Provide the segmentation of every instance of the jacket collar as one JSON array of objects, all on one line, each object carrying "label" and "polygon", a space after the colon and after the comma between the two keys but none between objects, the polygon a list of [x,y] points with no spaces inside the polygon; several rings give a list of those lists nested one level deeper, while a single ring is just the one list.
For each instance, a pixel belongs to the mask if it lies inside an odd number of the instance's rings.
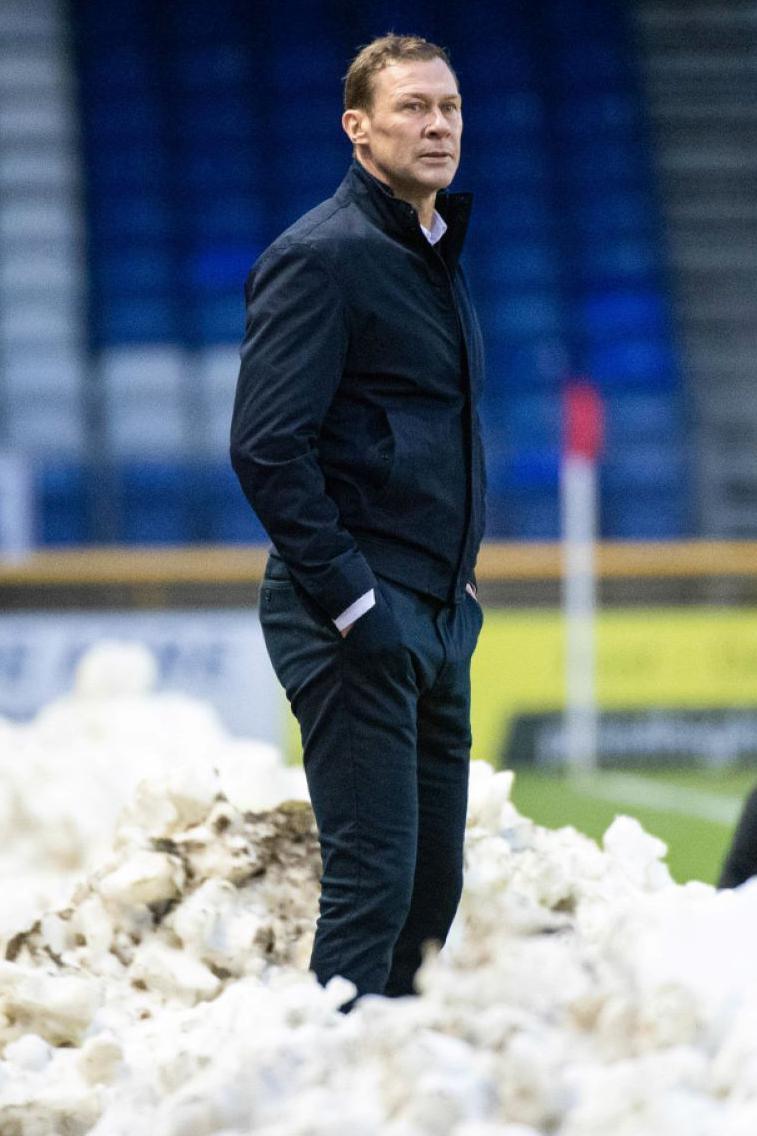
[{"label": "jacket collar", "polygon": [[[336,195],[354,198],[363,210],[387,233],[407,242],[419,238],[426,241],[421,232],[417,214],[412,205],[396,197],[388,186],[368,172],[357,159],[353,158],[350,168]],[[453,270],[461,253],[468,225],[472,202],[472,193],[452,193],[442,190],[437,193],[436,208],[447,224],[447,231],[437,246],[449,267]]]}]

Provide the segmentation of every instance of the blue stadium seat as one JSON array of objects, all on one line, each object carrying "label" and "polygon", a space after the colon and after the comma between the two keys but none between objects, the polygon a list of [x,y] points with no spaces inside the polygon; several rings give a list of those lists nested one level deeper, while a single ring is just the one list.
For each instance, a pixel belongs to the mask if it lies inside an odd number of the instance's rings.
[{"label": "blue stadium seat", "polygon": [[558,80],[564,88],[571,91],[590,90],[602,90],[607,87],[621,89],[627,86],[633,77],[623,53],[613,51],[605,45],[586,40],[579,45],[574,44],[571,50],[556,57],[556,71]]},{"label": "blue stadium seat", "polygon": [[211,8],[202,0],[183,0],[179,6],[168,5],[166,18],[170,20],[172,39],[180,43],[191,43],[198,41],[203,43],[234,42],[234,36],[239,33],[239,22],[247,13],[247,8],[237,0],[215,0]]},{"label": "blue stadium seat", "polygon": [[[290,97],[295,93],[308,95],[315,91],[327,91],[333,89],[333,77],[343,73],[344,61],[340,56],[335,44],[324,33],[324,28],[320,25],[321,34],[315,42],[300,38],[295,41],[290,37],[291,25],[289,12],[283,12],[286,23],[285,35],[289,38],[288,50],[272,53],[267,61],[267,80],[281,95]],[[298,12],[298,17],[306,15],[302,7]]]},{"label": "blue stadium seat", "polygon": [[642,186],[649,181],[649,166],[646,151],[632,140],[606,141],[600,137],[584,143],[575,142],[564,148],[564,165],[561,172],[563,181],[570,186],[589,185],[594,192],[600,187],[621,186],[625,189]]},{"label": "blue stadium seat", "polygon": [[490,248],[492,233],[525,235],[533,233],[548,238],[553,235],[557,218],[556,208],[547,189],[541,185],[520,189],[505,182],[497,193],[494,200],[486,200],[483,204],[486,210],[485,236]]},{"label": "blue stadium seat", "polygon": [[187,259],[187,281],[198,294],[204,298],[208,293],[225,292],[229,298],[230,291],[239,298],[242,294],[242,284],[262,248],[240,243],[236,246],[209,245],[190,254]]},{"label": "blue stadium seat", "polygon": [[159,184],[165,184],[168,174],[167,157],[162,147],[137,144],[136,141],[127,147],[112,142],[98,148],[97,160],[90,172],[96,194],[108,193],[139,192],[143,186],[153,190]]},{"label": "blue stadium seat", "polygon": [[628,338],[587,347],[585,371],[600,385],[608,387],[625,385],[667,387],[675,385],[677,378],[676,362],[670,343],[661,339],[645,338],[634,339]]},{"label": "blue stadium seat", "polygon": [[185,183],[189,189],[201,189],[210,199],[218,192],[232,192],[238,189],[247,156],[253,162],[251,145],[247,155],[244,147],[235,148],[197,149],[184,160],[183,169]]},{"label": "blue stadium seat", "polygon": [[157,294],[153,296],[98,296],[92,319],[92,333],[98,343],[134,344],[175,342],[179,338],[176,314],[176,295]]},{"label": "blue stadium seat", "polygon": [[518,285],[547,288],[557,285],[560,268],[555,245],[546,241],[509,239],[494,246],[490,244],[487,255],[482,255],[478,275],[480,285],[495,288],[502,284],[509,291]]},{"label": "blue stadium seat", "polygon": [[549,183],[551,176],[551,164],[547,148],[535,141],[528,144],[521,141],[519,144],[488,151],[486,164],[478,171],[478,179],[486,188],[485,192],[490,193],[503,183],[512,186],[532,185],[537,186]]},{"label": "blue stadium seat", "polygon": [[475,135],[476,141],[486,138],[488,131],[491,142],[501,141],[503,137],[514,138],[519,136],[532,137],[541,135],[547,127],[546,110],[543,97],[538,91],[526,89],[508,90],[496,88],[487,95],[485,103],[478,109],[472,126],[466,125],[466,136]]},{"label": "blue stadium seat", "polygon": [[196,305],[187,334],[196,345],[219,344],[240,341],[244,328],[244,301],[241,284],[237,283],[233,288],[216,295],[209,295]]},{"label": "blue stadium seat", "polygon": [[682,435],[684,418],[680,396],[676,393],[632,389],[608,392],[605,401],[605,427],[607,452],[612,455],[620,447],[635,443],[650,443],[665,448]]},{"label": "blue stadium seat", "polygon": [[180,88],[188,92],[225,90],[233,88],[242,88],[250,82],[253,67],[251,59],[241,43],[223,43],[195,45],[178,49],[171,61],[172,71]]},{"label": "blue stadium seat", "polygon": [[628,138],[635,137],[641,126],[641,115],[638,101],[630,92],[610,90],[566,99],[553,110],[553,121],[556,128],[562,135],[576,140],[589,138],[594,141],[605,137]]},{"label": "blue stadium seat", "polygon": [[628,233],[636,236],[644,234],[657,234],[658,221],[648,188],[623,185],[597,188],[596,184],[589,183],[581,186],[573,186],[572,199],[570,203],[570,216],[581,241],[596,236],[617,236]]},{"label": "blue stadium seat", "polygon": [[643,335],[663,337],[669,332],[669,321],[666,303],[659,289],[635,291],[602,290],[585,296],[576,307],[582,329],[586,335],[595,340],[616,339],[623,335]]},{"label": "blue stadium seat", "polygon": [[160,241],[170,233],[172,220],[170,203],[159,194],[118,194],[101,194],[93,201],[89,219],[94,241],[95,254],[97,256],[99,243],[113,240],[130,241]]},{"label": "blue stadium seat", "polygon": [[636,490],[673,493],[680,489],[685,475],[685,460],[683,452],[674,439],[670,440],[668,446],[662,446],[656,442],[612,447],[603,464],[602,481],[607,492],[632,495]]},{"label": "blue stadium seat", "polygon": [[507,432],[511,445],[517,447],[526,447],[537,450],[557,451],[560,445],[562,420],[562,405],[559,391],[551,392],[515,392],[507,401]]},{"label": "blue stadium seat", "polygon": [[200,509],[205,521],[203,538],[213,543],[253,543],[268,542],[268,537],[262,525],[242,492],[237,477],[227,462],[204,466],[197,470],[193,485],[193,502]]},{"label": "blue stadium seat", "polygon": [[641,493],[637,491],[633,495],[627,494],[607,494],[602,497],[602,532],[607,539],[662,540],[679,539],[686,536],[689,530],[689,519],[685,500],[681,492],[658,492]]},{"label": "blue stadium seat", "polygon": [[585,282],[610,280],[623,281],[653,282],[660,268],[660,261],[658,248],[652,240],[644,237],[628,237],[612,238],[605,236],[600,239],[585,242],[580,253],[580,276]]},{"label": "blue stadium seat", "polygon": [[552,30],[553,34],[563,37],[567,44],[593,37],[606,43],[613,44],[624,42],[626,28],[619,11],[619,5],[602,0],[568,0],[568,2],[545,5],[542,18],[546,27]]},{"label": "blue stadium seat", "polygon": [[174,128],[177,137],[192,144],[185,158],[191,160],[196,153],[206,153],[212,155],[222,152],[229,145],[236,147],[238,152],[238,173],[242,173],[247,163],[258,164],[258,156],[252,142],[255,136],[250,110],[244,91],[224,91],[205,96],[193,95],[182,101],[175,116]]},{"label": "blue stadium seat", "polygon": [[560,505],[558,489],[507,491],[500,494],[487,504],[487,538],[492,539],[538,541],[554,541],[560,537]]},{"label": "blue stadium seat", "polygon": [[[526,41],[517,35],[517,28],[513,26],[510,35],[500,34],[488,39],[484,34],[477,42],[475,71],[471,69],[465,76],[465,87],[476,92],[492,90],[498,92],[509,89],[515,92],[534,87],[538,72],[536,60]],[[507,29],[501,28],[501,34]]]},{"label": "blue stadium seat", "polygon": [[487,356],[489,360],[488,388],[500,389],[503,400],[509,398],[510,390],[523,389],[532,390],[536,385],[554,390],[569,372],[569,355],[565,339],[561,335],[524,337],[519,343],[509,334],[497,336],[490,334],[487,343]]},{"label": "blue stadium seat", "polygon": [[124,463],[120,471],[121,510],[121,539],[128,544],[184,544],[191,536],[189,517],[190,502],[187,472],[180,464],[152,462],[148,463]]},{"label": "blue stadium seat", "polygon": [[562,330],[564,315],[561,297],[557,292],[546,290],[536,290],[529,292],[524,289],[520,292],[501,290],[494,298],[496,305],[493,315],[496,329],[514,339],[533,339],[537,337],[559,336]]},{"label": "blue stadium seat", "polygon": [[38,527],[38,538],[44,546],[77,545],[86,544],[91,537],[87,493],[87,474],[84,466],[76,462],[61,461],[44,463],[38,471],[36,491],[39,504]]},{"label": "blue stadium seat", "polygon": [[96,101],[91,113],[90,136],[97,147],[131,146],[136,147],[160,144],[162,127],[160,115],[160,106],[154,95],[148,91],[121,92],[109,89],[106,94],[96,93]]},{"label": "blue stadium seat", "polygon": [[103,246],[98,261],[97,269],[102,285],[112,293],[120,295],[169,292],[173,282],[173,258],[170,250],[157,244],[146,247],[130,243],[126,247],[116,248]]}]

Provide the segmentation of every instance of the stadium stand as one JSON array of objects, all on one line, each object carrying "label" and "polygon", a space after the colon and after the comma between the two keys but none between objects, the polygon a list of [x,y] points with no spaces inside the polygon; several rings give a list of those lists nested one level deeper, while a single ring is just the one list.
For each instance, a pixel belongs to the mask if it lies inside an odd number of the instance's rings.
[{"label": "stadium stand", "polygon": [[28,5],[16,0],[0,5],[0,237],[0,447],[29,454],[32,459],[45,455],[68,460],[81,457],[84,440],[83,393],[85,366],[81,304],[85,283],[76,150],[77,122],[73,79],[66,55],[64,16],[57,4]]},{"label": "stadium stand", "polygon": [[[114,539],[127,543],[260,540],[264,535],[227,470],[226,437],[243,323],[242,281],[260,249],[300,212],[332,193],[350,156],[339,126],[340,76],[356,46],[389,27],[418,30],[451,46],[469,111],[459,183],[478,197],[466,255],[486,335],[489,384],[483,409],[489,465],[489,537],[551,539],[559,534],[560,397],[565,380],[578,375],[595,381],[607,401],[608,443],[602,475],[602,532],[605,536],[675,538],[690,532],[681,373],[671,321],[664,244],[634,38],[623,5],[592,0],[564,4],[475,1],[458,10],[428,2],[404,10],[388,1],[366,7],[322,0],[298,7],[295,26],[287,10],[271,3],[252,10],[238,0],[184,0],[180,6],[116,0],[101,6],[75,0],[66,9],[47,1],[33,11],[51,13],[47,36],[33,41],[76,70],[79,126],[61,125],[60,92],[70,90],[70,75],[43,84],[52,108],[43,134],[68,188],[55,199],[79,204],[71,179],[82,175],[88,304],[82,320],[66,291],[47,314],[45,335],[61,332],[53,344],[39,338],[31,307],[4,315],[2,400],[12,406],[3,440],[15,446],[55,438],[39,476],[43,543]],[[41,61],[30,72],[4,64],[4,85],[23,108],[25,75],[47,73]],[[25,6],[14,1],[2,27],[14,47],[31,40],[21,25]],[[25,226],[14,230],[19,262],[33,246],[34,210],[28,201]],[[11,347],[24,328],[36,346],[19,371]],[[77,209],[63,220],[59,204],[45,209],[45,223],[76,232]],[[99,465],[111,473],[102,479],[97,509],[85,470]],[[45,253],[43,273],[84,281]],[[89,341],[87,368],[68,340],[78,334]],[[35,376],[23,399],[13,391],[31,369]],[[66,367],[34,363],[48,348]],[[39,388],[45,413],[35,414],[29,391]],[[34,95],[35,123],[43,115],[41,95]],[[6,171],[22,158],[0,154]],[[3,258],[7,264],[11,238],[3,232]],[[71,42],[61,13],[71,16]]]},{"label": "stadium stand", "polygon": [[682,0],[647,0],[636,7],[650,117],[655,134],[661,185],[666,201],[671,265],[676,278],[677,320],[686,353],[686,372],[692,410],[690,430],[694,443],[693,481],[698,512],[696,527],[712,536],[735,539],[757,537],[757,401],[754,378],[757,337],[754,297],[757,286],[757,196],[755,192],[755,139],[757,135],[757,102],[754,97],[754,61],[757,56],[757,10],[750,2],[689,4]]}]

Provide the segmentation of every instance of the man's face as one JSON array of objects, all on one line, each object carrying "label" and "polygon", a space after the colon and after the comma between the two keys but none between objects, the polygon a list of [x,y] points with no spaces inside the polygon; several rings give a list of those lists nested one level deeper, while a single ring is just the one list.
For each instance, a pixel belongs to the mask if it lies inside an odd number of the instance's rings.
[{"label": "man's face", "polygon": [[431,60],[398,62],[387,66],[373,76],[373,104],[369,111],[346,112],[344,123],[364,162],[371,172],[395,189],[418,195],[424,195],[449,186],[459,165],[462,127],[461,99],[454,76],[443,60],[436,58]]}]

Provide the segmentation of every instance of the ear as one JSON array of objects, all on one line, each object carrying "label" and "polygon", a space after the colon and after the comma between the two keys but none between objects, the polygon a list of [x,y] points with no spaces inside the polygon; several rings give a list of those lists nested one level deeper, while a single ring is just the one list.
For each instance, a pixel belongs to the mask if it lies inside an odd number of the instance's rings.
[{"label": "ear", "polygon": [[367,139],[365,127],[366,127],[367,115],[365,111],[357,109],[349,109],[344,112],[341,122],[342,127],[354,146],[364,143]]}]

